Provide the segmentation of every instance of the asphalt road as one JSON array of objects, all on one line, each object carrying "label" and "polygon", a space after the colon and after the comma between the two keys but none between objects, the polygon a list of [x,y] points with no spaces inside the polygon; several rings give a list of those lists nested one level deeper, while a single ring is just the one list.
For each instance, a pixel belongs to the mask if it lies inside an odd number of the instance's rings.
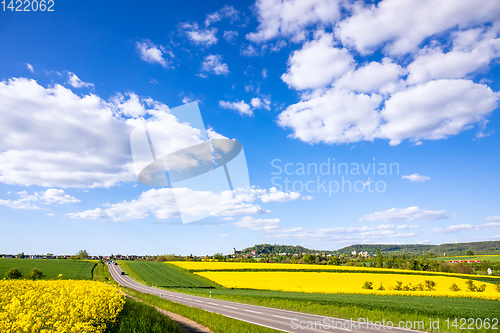
[{"label": "asphalt road", "polygon": [[[381,325],[377,327],[375,323],[370,324],[342,319],[334,318],[277,309],[215,299],[190,295],[168,291],[147,286],[136,282],[125,275],[121,275],[122,271],[118,265],[108,264],[109,270],[112,276],[120,285],[134,289],[140,292],[156,295],[168,300],[223,315],[232,318],[254,324],[286,332],[357,332],[361,333],[370,332],[378,332],[382,333],[389,332],[397,333],[404,332],[417,332],[411,330],[398,328],[398,322],[385,327]],[[426,326],[430,323],[425,322]]]}]

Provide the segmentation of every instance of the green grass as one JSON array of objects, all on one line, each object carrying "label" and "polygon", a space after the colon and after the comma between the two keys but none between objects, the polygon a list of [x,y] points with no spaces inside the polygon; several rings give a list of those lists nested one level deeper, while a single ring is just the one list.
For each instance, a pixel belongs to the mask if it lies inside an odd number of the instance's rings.
[{"label": "green grass", "polygon": [[249,333],[275,333],[280,331],[248,323],[203,310],[176,303],[160,298],[161,297],[141,293],[129,288],[123,288],[126,293],[142,300],[148,304],[153,305],[159,308],[175,313],[192,320],[206,327],[207,327],[215,333],[238,333],[242,332]]},{"label": "green grass", "polygon": [[[435,319],[440,318],[440,332],[454,332],[453,328],[447,329],[444,321],[448,318],[500,318],[500,308],[497,301],[478,299],[401,296],[342,294],[320,294],[254,290],[232,289],[213,289],[212,298],[301,312],[333,317],[349,319],[368,318],[372,321],[383,320],[390,320],[396,323],[400,321],[424,321],[427,326],[430,318]],[[170,290],[200,296],[208,297],[208,291],[179,289]],[[477,330],[474,332],[489,332],[486,330]]]},{"label": "green grass", "polygon": [[500,262],[500,255],[477,255],[475,256],[457,256],[443,257],[429,258],[429,259],[438,261],[441,260],[447,262],[451,260],[474,260],[489,261],[493,263],[494,262]]},{"label": "green grass", "polygon": [[103,282],[112,282],[114,281],[105,263],[100,261],[94,266],[94,267],[92,271],[93,280]]},{"label": "green grass", "polygon": [[15,267],[19,268],[24,276],[30,272],[32,268],[37,268],[41,270],[45,276],[46,279],[52,279],[57,278],[60,273],[63,279],[92,279],[92,271],[96,263],[92,262],[64,259],[28,259],[6,258],[0,258],[0,278],[2,278],[9,269]]},{"label": "green grass", "polygon": [[116,322],[108,326],[105,333],[183,333],[183,331],[179,325],[168,317],[160,313],[153,307],[143,303],[127,298],[123,309],[119,315]]},{"label": "green grass", "polygon": [[125,273],[138,282],[149,285],[157,285],[158,287],[177,288],[212,288],[215,286],[208,282],[209,280],[204,279],[193,274],[184,272],[172,265],[166,265],[161,262],[133,261],[118,261],[119,265]]}]

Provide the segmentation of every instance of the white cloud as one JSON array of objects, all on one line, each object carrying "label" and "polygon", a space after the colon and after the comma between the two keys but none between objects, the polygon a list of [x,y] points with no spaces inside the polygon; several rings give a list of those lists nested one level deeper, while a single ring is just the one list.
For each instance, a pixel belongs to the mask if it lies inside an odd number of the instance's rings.
[{"label": "white cloud", "polygon": [[121,180],[130,180],[128,137],[130,127],[123,121],[115,118],[109,104],[94,95],[78,96],[68,89],[59,85],[48,88],[41,87],[36,81],[22,78],[14,78],[0,83],[0,130],[3,134],[0,138],[0,182],[25,186],[34,185],[46,187],[111,187]]},{"label": "white cloud", "polygon": [[424,176],[417,173],[413,174],[407,175],[402,175],[402,179],[407,179],[411,182],[425,182],[431,179],[430,177]]},{"label": "white cloud", "polygon": [[288,61],[288,72],[282,75],[282,80],[290,86],[298,90],[324,87],[340,76],[351,70],[354,65],[354,59],[346,49],[338,48],[334,47],[333,34],[324,34],[317,39],[305,43],[301,49],[294,52]]},{"label": "white cloud", "polygon": [[441,1],[429,0],[384,0],[375,5],[368,5],[362,8],[356,6],[353,15],[339,23],[336,32],[343,44],[353,46],[359,51],[363,53],[372,51],[382,44],[389,42],[385,47],[386,51],[392,54],[402,54],[413,51],[427,38],[457,27],[467,27],[474,24],[479,24],[496,21],[500,16],[500,2],[485,0],[479,0],[472,2],[468,0],[445,0]]},{"label": "white cloud", "polygon": [[432,221],[440,219],[444,219],[448,218],[444,210],[438,211],[434,211],[422,210],[415,206],[405,208],[392,208],[388,210],[380,212],[376,212],[371,214],[366,215],[360,218],[359,221],[380,222],[391,222],[414,221]]},{"label": "white cloud", "polygon": [[280,191],[279,191],[274,187],[273,187],[269,189],[269,193],[264,194],[260,197],[261,201],[265,203],[270,202],[280,202],[293,201],[298,199],[301,197],[300,193],[296,192],[292,192],[288,193]]},{"label": "white cloud", "polygon": [[265,98],[261,99],[262,98],[254,97],[256,98],[252,98],[250,104],[255,108],[263,108],[267,110],[270,110],[270,102],[271,102],[269,98]]},{"label": "white cloud", "polygon": [[353,71],[348,72],[334,83],[334,86],[355,91],[359,93],[373,93],[371,92],[385,94],[394,92],[402,84],[401,77],[406,71],[400,65],[393,63],[391,59],[385,57],[382,62],[371,62]]},{"label": "white cloud", "polygon": [[220,234],[217,236],[222,237],[227,237],[230,235],[228,234]]},{"label": "white cloud", "polygon": [[7,199],[9,200],[0,200],[0,205],[7,206],[16,209],[41,209],[35,204],[37,203],[45,205],[56,204],[60,204],[79,203],[80,200],[66,194],[64,190],[58,189],[47,189],[46,191],[36,192],[30,195],[25,191],[18,192],[17,194],[19,198],[15,200]]},{"label": "white cloud", "polygon": [[267,69],[263,68],[265,69],[262,69],[262,76],[263,78],[267,78],[268,76],[268,74]]},{"label": "white cloud", "polygon": [[110,187],[122,182],[136,181],[130,150],[130,133],[135,127],[143,128],[142,120],[134,118],[149,115],[149,121],[153,122],[150,135],[160,135],[164,143],[162,149],[177,150],[200,142],[200,130],[192,127],[186,123],[180,123],[176,117],[169,113],[169,109],[166,105],[148,98],[141,98],[133,93],[119,94],[107,101],[93,94],[80,96],[60,84],[47,88],[39,85],[36,81],[23,78],[14,78],[0,83],[0,130],[3,134],[0,138],[0,182],[10,184],[26,186],[35,185],[45,187],[76,187],[81,188]]},{"label": "white cloud", "polygon": [[243,228],[268,232],[274,231],[278,229],[280,224],[281,224],[281,220],[277,218],[273,219],[256,219],[249,216],[245,216],[238,221],[232,224],[238,227]]},{"label": "white cloud", "polygon": [[486,68],[493,59],[500,57],[500,38],[496,38],[497,33],[494,29],[490,29],[484,32],[479,29],[472,29],[465,31],[461,31],[454,34],[453,49],[446,53],[439,47],[425,47],[408,67],[409,74],[407,82],[413,84],[428,81],[434,79],[445,79],[462,78],[482,68]]},{"label": "white cloud", "polygon": [[28,63],[26,63],[26,66],[29,71],[33,73],[35,73],[34,69],[32,65]]},{"label": "white cloud", "polygon": [[219,106],[222,108],[227,109],[231,109],[236,111],[242,115],[251,116],[253,116],[253,110],[251,110],[251,106],[243,101],[233,102],[223,101],[219,101]]},{"label": "white cloud", "polygon": [[340,17],[340,10],[339,5],[340,1],[336,0],[312,0],[308,1],[296,0],[257,0],[255,7],[258,15],[259,25],[256,32],[247,34],[247,39],[256,42],[263,42],[278,37],[290,37],[296,41],[302,40],[307,36],[306,28],[316,25],[327,27],[332,27]]},{"label": "white cloud", "polygon": [[212,23],[220,21],[225,18],[229,19],[232,23],[240,18],[239,17],[239,11],[237,10],[232,6],[230,6],[226,5],[216,12],[211,14],[208,14],[205,20],[205,27],[209,27]]},{"label": "white cloud", "polygon": [[[157,219],[171,219],[179,217],[178,207],[183,207],[183,214],[187,216],[198,216],[206,214],[213,216],[226,217],[267,213],[271,212],[254,203],[259,199],[263,202],[276,201],[290,201],[288,200],[267,200],[262,198],[272,192],[270,190],[254,188],[237,189],[234,191],[224,191],[220,193],[215,193],[208,191],[197,191],[186,188],[163,188],[161,189],[153,189],[143,192],[138,199],[112,204],[105,205],[105,207],[68,214],[71,218],[92,219],[109,219],[115,221],[120,221],[145,218],[150,215],[154,215]],[[281,192],[277,192],[273,190],[273,195],[278,196],[284,194]],[[290,195],[295,198],[295,193]]]},{"label": "white cloud", "polygon": [[240,49],[240,53],[241,55],[249,57],[256,56],[258,55],[258,53],[256,49],[253,45],[249,44],[245,46],[242,46]]},{"label": "white cloud", "polygon": [[444,233],[458,233],[464,231],[476,231],[488,229],[500,229],[500,222],[490,222],[480,225],[462,224],[458,225],[454,225],[443,228],[436,228],[431,230],[430,233],[435,233],[439,234]]},{"label": "white cloud", "polygon": [[189,23],[184,23],[182,26],[190,40],[197,45],[202,45],[206,47],[216,44],[218,40],[216,36],[217,28],[203,29],[199,27],[198,23],[195,22],[191,24]]},{"label": "white cloud", "polygon": [[68,83],[75,88],[91,87],[95,86],[91,83],[88,83],[83,81],[75,74],[71,72],[68,72]]},{"label": "white cloud", "polygon": [[303,100],[286,108],[278,117],[279,126],[292,128],[294,133],[290,136],[309,143],[346,143],[367,140],[373,140],[375,132],[381,120],[379,115],[376,111],[382,101],[382,97],[376,94],[369,95],[365,94],[357,94],[344,90],[334,88],[321,91],[316,91]]},{"label": "white cloud", "polygon": [[158,46],[154,44],[148,40],[143,41],[145,42],[136,42],[136,49],[140,56],[142,60],[152,64],[159,63],[162,67],[166,68],[169,63],[164,57],[165,53],[173,57],[172,53],[167,51],[164,47],[160,45]]},{"label": "white cloud", "polygon": [[472,125],[481,121],[497,107],[498,96],[487,85],[477,84],[468,80],[436,80],[412,87],[394,94],[385,104],[385,108],[381,111],[381,115],[385,122],[379,129],[378,137],[390,139],[392,144],[399,144],[402,140],[410,138],[420,140],[424,139],[431,140],[445,139],[449,136],[458,134],[467,129]]},{"label": "white cloud", "polygon": [[500,215],[498,216],[491,216],[487,217],[482,221],[489,222],[500,222]]},{"label": "white cloud", "polygon": [[227,42],[231,42],[236,39],[237,35],[238,37],[238,32],[236,31],[224,31],[223,37]]},{"label": "white cloud", "polygon": [[214,55],[209,55],[205,57],[203,62],[202,65],[202,71],[206,72],[207,73],[213,73],[216,75],[225,75],[229,74],[229,69],[227,64],[222,62],[222,60],[223,60],[221,55],[216,54]]}]

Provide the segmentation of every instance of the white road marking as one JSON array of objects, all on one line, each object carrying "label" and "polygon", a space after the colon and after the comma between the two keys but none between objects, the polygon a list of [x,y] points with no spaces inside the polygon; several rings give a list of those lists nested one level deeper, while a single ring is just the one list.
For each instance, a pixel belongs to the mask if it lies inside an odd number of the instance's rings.
[{"label": "white road marking", "polygon": [[276,315],[271,315],[271,316],[283,319],[292,320],[292,318],[285,317]]},{"label": "white road marking", "polygon": [[262,314],[264,313],[255,311],[243,309],[243,311],[254,313],[264,315]]},{"label": "white road marking", "polygon": [[238,308],[230,306],[224,305],[223,304],[224,307],[234,309],[238,309]]}]

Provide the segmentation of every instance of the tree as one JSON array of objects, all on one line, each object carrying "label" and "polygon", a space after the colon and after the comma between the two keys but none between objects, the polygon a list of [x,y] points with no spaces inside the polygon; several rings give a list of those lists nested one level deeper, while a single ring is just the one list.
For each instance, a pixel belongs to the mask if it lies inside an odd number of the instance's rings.
[{"label": "tree", "polygon": [[24,258],[24,252],[17,254],[16,257],[21,259]]},{"label": "tree", "polygon": [[20,279],[22,276],[22,274],[19,268],[10,268],[6,273],[4,276],[5,279]]},{"label": "tree", "polygon": [[77,259],[85,259],[89,257],[89,255],[87,251],[85,250],[80,250],[76,255]]},{"label": "tree", "polygon": [[39,269],[38,268],[34,268],[28,273],[29,274],[25,277],[32,280],[42,279],[44,276],[43,272]]},{"label": "tree", "polygon": [[466,250],[466,255],[469,256],[473,256],[474,255],[473,251],[469,250],[467,252]]},{"label": "tree", "polygon": [[308,264],[312,264],[316,262],[316,257],[314,255],[310,254],[306,254],[302,259],[303,262]]},{"label": "tree", "polygon": [[383,268],[383,258],[381,253],[380,248],[377,248],[377,255],[376,253],[377,259],[376,257],[377,263],[377,267],[379,268]]},{"label": "tree", "polygon": [[330,265],[340,265],[340,259],[336,256],[334,256],[329,259],[327,264]]}]

